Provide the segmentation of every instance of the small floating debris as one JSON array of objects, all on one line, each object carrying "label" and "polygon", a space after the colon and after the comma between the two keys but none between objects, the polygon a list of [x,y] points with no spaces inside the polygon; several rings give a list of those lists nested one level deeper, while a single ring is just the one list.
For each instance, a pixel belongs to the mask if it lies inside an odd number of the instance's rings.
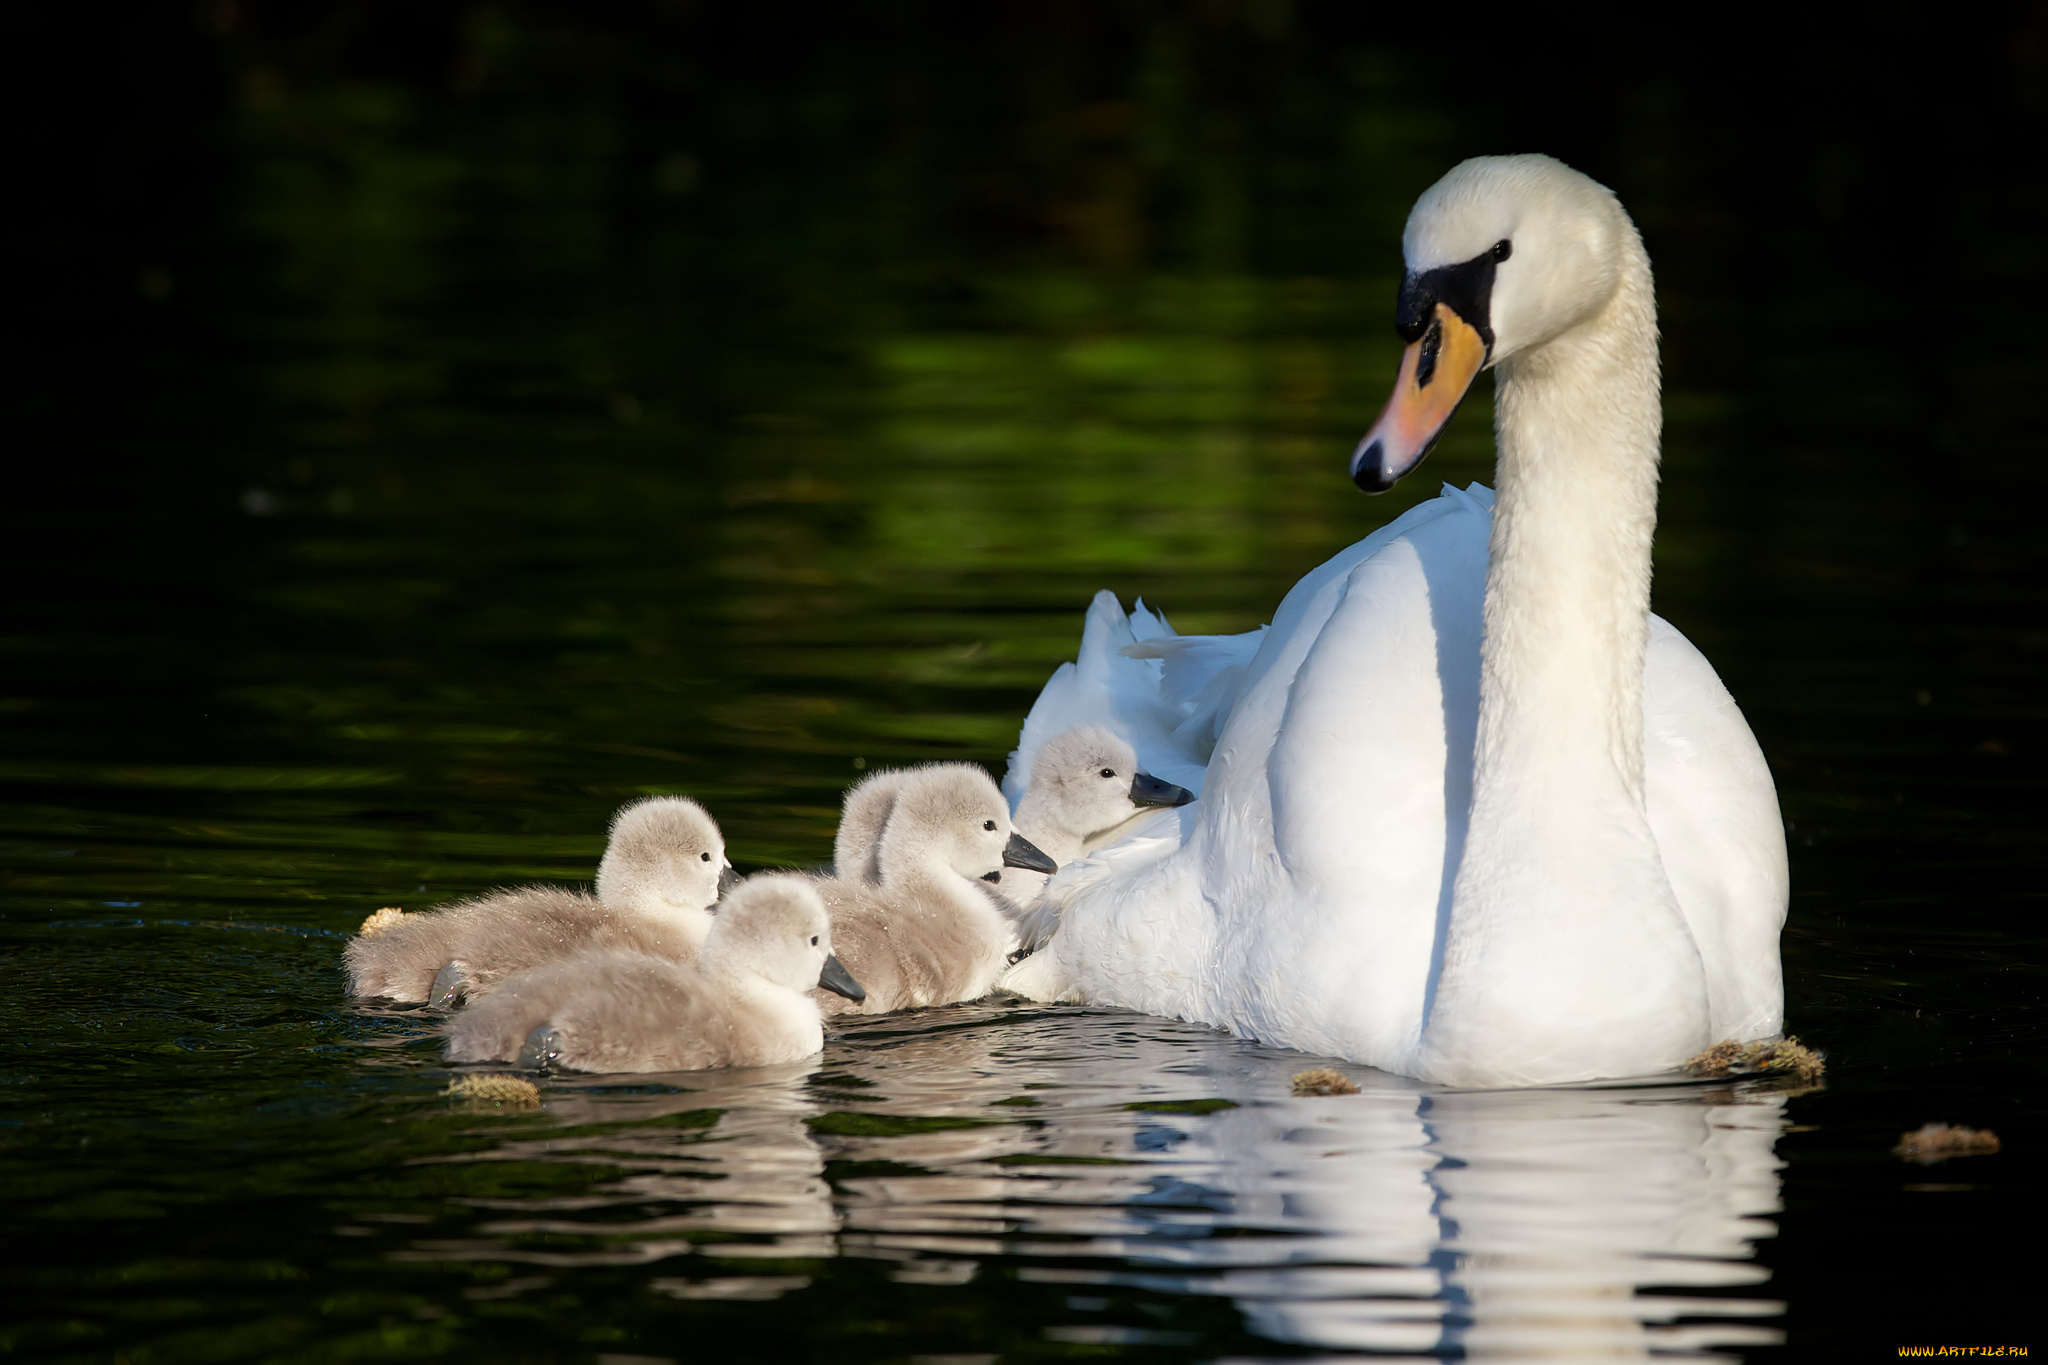
[{"label": "small floating debris", "polygon": [[1699,1077],[1766,1074],[1794,1076],[1808,1084],[1817,1080],[1825,1070],[1824,1054],[1802,1044],[1795,1036],[1788,1035],[1780,1039],[1737,1043],[1731,1040],[1720,1042],[1696,1055],[1683,1065],[1687,1073]]},{"label": "small floating debris", "polygon": [[451,1081],[446,1092],[447,1097],[521,1107],[537,1107],[540,1101],[540,1090],[533,1082],[512,1074],[465,1074]]},{"label": "small floating debris", "polygon": [[385,907],[377,910],[365,919],[357,932],[360,937],[374,936],[391,928],[403,918],[406,912],[396,907]]},{"label": "small floating debris", "polygon": [[1358,1093],[1358,1087],[1347,1077],[1332,1068],[1314,1068],[1294,1075],[1291,1084],[1291,1095],[1298,1097],[1354,1095]]},{"label": "small floating debris", "polygon": [[1808,1083],[1818,1080],[1825,1070],[1824,1054],[1803,1044],[1795,1036],[1788,1037],[1763,1046],[1745,1059],[1761,1071],[1788,1073]]},{"label": "small floating debris", "polygon": [[1724,1075],[1735,1066],[1743,1054],[1743,1045],[1725,1039],[1684,1062],[1684,1069],[1690,1074],[1698,1076]]},{"label": "small floating debris", "polygon": [[1994,1154],[2001,1150],[2001,1142],[1994,1132],[1961,1126],[1930,1122],[1917,1130],[1903,1134],[1893,1152],[1902,1159],[1925,1165],[1933,1164],[1953,1157]]}]

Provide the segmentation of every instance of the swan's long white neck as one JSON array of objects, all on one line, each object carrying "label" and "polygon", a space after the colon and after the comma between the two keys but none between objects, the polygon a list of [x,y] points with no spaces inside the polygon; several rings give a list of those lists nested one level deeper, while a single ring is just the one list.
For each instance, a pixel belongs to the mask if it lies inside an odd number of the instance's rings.
[{"label": "swan's long white neck", "polygon": [[1558,337],[1499,365],[1496,403],[1497,487],[1484,611],[1481,696],[1474,775],[1475,814],[1504,783],[1581,791],[1618,782],[1639,809],[1643,798],[1643,679],[1661,424],[1655,305],[1648,259],[1633,230],[1626,232],[1618,288],[1600,311]]},{"label": "swan's long white neck", "polygon": [[1598,312],[1554,339],[1502,363],[1497,395],[1498,493],[1491,533],[1471,811],[1421,1048],[1421,1076],[1457,1085],[1524,1085],[1646,1073],[1675,1065],[1706,1043],[1707,1005],[1701,959],[1668,880],[1644,801],[1643,684],[1660,421],[1654,303],[1647,259],[1631,227],[1622,236],[1619,286]]}]

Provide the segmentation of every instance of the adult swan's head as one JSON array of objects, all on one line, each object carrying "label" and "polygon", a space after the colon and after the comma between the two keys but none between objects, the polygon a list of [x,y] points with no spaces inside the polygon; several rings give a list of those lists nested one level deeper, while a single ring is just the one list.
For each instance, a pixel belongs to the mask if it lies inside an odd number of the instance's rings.
[{"label": "adult swan's head", "polygon": [[1367,493],[1384,492],[1417,465],[1435,442],[1479,371],[1529,355],[1600,314],[1614,297],[1627,261],[1642,254],[1633,226],[1611,191],[1546,155],[1479,157],[1460,163],[1420,197],[1409,216],[1402,240],[1406,267],[1395,324],[1406,345],[1393,396],[1351,457],[1351,477]]}]

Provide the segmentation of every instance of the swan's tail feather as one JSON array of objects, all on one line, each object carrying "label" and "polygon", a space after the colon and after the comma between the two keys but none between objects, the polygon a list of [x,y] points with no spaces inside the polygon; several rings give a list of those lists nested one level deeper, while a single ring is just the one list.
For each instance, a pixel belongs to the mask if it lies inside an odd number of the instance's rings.
[{"label": "swan's tail feather", "polygon": [[1179,636],[1162,611],[1155,611],[1146,607],[1141,596],[1136,602],[1127,621],[1135,642],[1143,642],[1159,639],[1173,640]]},{"label": "swan's tail feather", "polygon": [[1218,675],[1250,663],[1269,629],[1264,625],[1252,631],[1231,635],[1209,635],[1142,638],[1120,649],[1125,658],[1161,660],[1161,696],[1168,704],[1181,710],[1184,715],[1193,709]]}]

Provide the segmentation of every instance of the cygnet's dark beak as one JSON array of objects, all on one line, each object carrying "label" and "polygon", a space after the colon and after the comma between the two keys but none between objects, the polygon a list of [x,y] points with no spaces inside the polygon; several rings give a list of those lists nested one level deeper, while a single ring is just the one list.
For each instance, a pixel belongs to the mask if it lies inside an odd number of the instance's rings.
[{"label": "cygnet's dark beak", "polygon": [[727,866],[720,873],[717,884],[718,899],[723,900],[736,887],[740,884],[743,878],[733,867]]},{"label": "cygnet's dark beak", "polygon": [[1004,866],[1048,874],[1058,872],[1058,864],[1040,849],[1013,831],[1004,849],[1003,858]]},{"label": "cygnet's dark beak", "polygon": [[547,1071],[559,1060],[564,1048],[563,1037],[553,1024],[544,1022],[529,1032],[515,1064],[520,1070]]},{"label": "cygnet's dark beak", "polygon": [[857,1003],[864,1001],[866,994],[865,990],[846,970],[835,955],[828,955],[821,970],[818,987],[832,992]]},{"label": "cygnet's dark beak", "polygon": [[1180,807],[1197,799],[1191,791],[1140,771],[1135,774],[1130,787],[1129,798],[1135,804],[1142,807]]}]

